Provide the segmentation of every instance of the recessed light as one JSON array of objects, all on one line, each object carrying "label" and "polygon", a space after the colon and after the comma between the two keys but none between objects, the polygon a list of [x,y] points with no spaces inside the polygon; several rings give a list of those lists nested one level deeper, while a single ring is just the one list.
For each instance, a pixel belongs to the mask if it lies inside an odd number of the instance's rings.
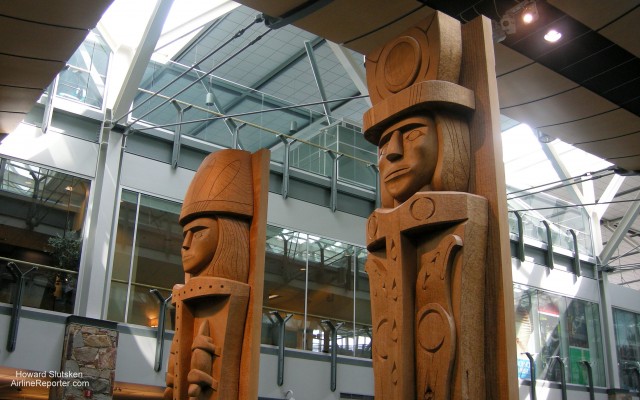
[{"label": "recessed light", "polygon": [[558,41],[562,36],[562,34],[556,30],[555,29],[551,29],[545,34],[544,39],[549,42],[554,43]]}]

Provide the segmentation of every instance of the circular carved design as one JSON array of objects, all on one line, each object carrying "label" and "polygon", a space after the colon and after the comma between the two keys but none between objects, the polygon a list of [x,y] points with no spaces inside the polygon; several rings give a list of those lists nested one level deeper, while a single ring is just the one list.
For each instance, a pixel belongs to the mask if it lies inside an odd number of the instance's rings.
[{"label": "circular carved design", "polygon": [[423,349],[429,352],[434,353],[438,351],[450,334],[450,330],[449,319],[445,310],[438,303],[431,303],[422,308],[418,314],[418,325],[417,330],[418,342]]},{"label": "circular carved design", "polygon": [[387,46],[386,46],[381,56],[381,63],[379,72],[382,72],[383,76],[385,88],[392,93],[396,93],[414,83],[417,75],[421,68],[422,58],[422,53],[419,42],[415,38],[408,36],[401,36]]},{"label": "circular carved design", "polygon": [[431,217],[435,210],[435,205],[432,199],[425,197],[421,197],[415,200],[414,200],[410,207],[410,212],[413,217],[414,218],[419,221],[425,220]]},{"label": "circular carved design", "polygon": [[369,218],[367,227],[368,237],[373,239],[376,235],[378,227],[378,223],[377,218],[374,214]]}]

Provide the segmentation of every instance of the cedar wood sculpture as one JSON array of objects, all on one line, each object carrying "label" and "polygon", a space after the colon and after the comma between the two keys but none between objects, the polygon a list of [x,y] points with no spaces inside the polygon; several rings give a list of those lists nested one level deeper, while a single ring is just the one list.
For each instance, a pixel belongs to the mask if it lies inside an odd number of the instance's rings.
[{"label": "cedar wood sculpture", "polygon": [[266,226],[267,191],[269,164],[269,151],[264,149],[253,154],[237,150],[222,150],[208,156],[200,166],[190,185],[183,204],[180,219],[184,234],[182,253],[186,284],[174,286],[172,300],[176,307],[176,329],[169,360],[165,399],[233,400],[257,398],[261,318],[264,272],[264,247]]},{"label": "cedar wood sculpture", "polygon": [[[381,206],[369,217],[366,236],[369,253],[366,266],[370,281],[373,331],[373,359],[376,400],[489,398],[485,384],[486,349],[496,348],[496,338],[485,339],[485,310],[488,305],[485,286],[487,271],[495,269],[495,249],[488,257],[488,242],[496,238],[488,233],[491,207],[487,198],[477,195],[478,164],[477,141],[486,141],[485,132],[470,132],[470,123],[476,107],[477,93],[460,84],[462,53],[462,32],[459,22],[439,12],[366,56],[367,82],[373,107],[364,114],[364,137],[379,148]],[[499,385],[491,376],[488,385]]]}]

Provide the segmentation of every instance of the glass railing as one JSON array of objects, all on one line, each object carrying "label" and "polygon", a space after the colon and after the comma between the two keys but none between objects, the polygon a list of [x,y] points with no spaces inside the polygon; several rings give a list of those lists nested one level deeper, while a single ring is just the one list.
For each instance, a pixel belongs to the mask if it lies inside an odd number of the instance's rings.
[{"label": "glass railing", "polygon": [[371,359],[371,325],[354,325],[352,321],[331,319],[327,316],[323,316],[307,314],[297,313],[279,309],[264,307],[262,323],[262,344],[277,346],[280,344],[280,335],[282,331],[279,320],[273,313],[278,313],[285,322],[284,337],[284,346],[288,348],[303,350],[320,353],[331,353],[331,329],[324,321],[329,321],[335,327],[337,335],[337,354],[347,356]]},{"label": "glass railing", "polygon": [[66,313],[73,313],[76,291],[78,272],[27,262],[4,257],[0,257],[0,302],[9,304],[13,304],[15,292],[18,288],[18,280],[15,274],[9,269],[8,264],[13,263],[23,275],[23,289],[22,306]]},{"label": "glass railing", "polygon": [[[551,238],[553,246],[570,251],[574,251],[574,242],[571,230],[575,232],[577,240],[579,253],[588,256],[593,256],[593,246],[590,229],[589,217],[583,207],[571,204],[563,200],[541,193],[524,196],[521,192],[516,196],[508,197],[509,214],[508,219],[510,233],[518,235],[518,223],[515,211],[519,213],[523,221],[523,236],[548,244],[547,230],[543,221],[548,222],[551,232]],[[510,192],[514,191],[510,188]]]}]

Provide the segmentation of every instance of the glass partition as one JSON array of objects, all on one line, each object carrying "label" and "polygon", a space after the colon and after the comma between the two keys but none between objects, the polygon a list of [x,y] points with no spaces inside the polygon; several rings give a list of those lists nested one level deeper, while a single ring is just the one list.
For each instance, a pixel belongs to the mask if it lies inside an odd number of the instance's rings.
[{"label": "glass partition", "polygon": [[78,272],[82,250],[82,234],[86,213],[90,184],[88,180],[61,172],[14,160],[0,158],[0,252],[0,302],[11,303],[16,281],[14,276],[7,267],[8,263],[14,263],[23,273],[34,267],[25,277],[24,306],[69,313],[73,312],[74,307]]},{"label": "glass partition", "polygon": [[618,359],[618,371],[621,383],[621,387],[629,390],[640,391],[640,314],[635,313],[624,310],[613,308],[613,314],[616,348]]},{"label": "glass partition", "polygon": [[565,362],[565,375],[568,383],[587,385],[586,369],[580,361],[590,361],[593,370],[594,384],[598,386],[605,386],[605,374],[598,304],[578,299],[574,299],[521,285],[514,285],[516,340],[518,355],[518,374],[520,379],[530,379],[531,373],[526,351],[535,356],[537,379],[561,382],[560,364],[554,358],[561,357]]}]

